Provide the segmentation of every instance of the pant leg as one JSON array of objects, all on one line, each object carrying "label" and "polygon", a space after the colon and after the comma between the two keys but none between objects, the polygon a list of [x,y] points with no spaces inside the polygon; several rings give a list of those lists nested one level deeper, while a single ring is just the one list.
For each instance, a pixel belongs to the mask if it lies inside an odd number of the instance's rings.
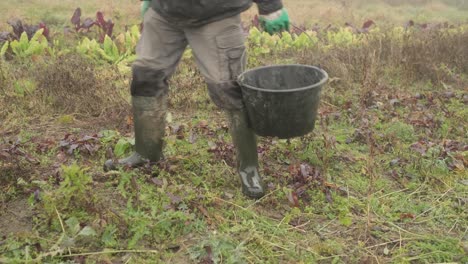
[{"label": "pant leg", "polygon": [[183,29],[188,41],[201,72],[204,76],[208,86],[209,95],[213,101],[218,107],[229,110],[235,110],[243,108],[242,96],[240,88],[236,81],[239,74],[241,74],[246,63],[246,55],[245,38],[241,23],[240,14],[232,17],[211,23],[200,27]]},{"label": "pant leg", "polygon": [[184,31],[182,29],[172,25],[150,8],[145,14],[143,28],[142,36],[137,48],[137,59],[133,65],[133,79],[131,87],[131,92],[132,96],[138,96],[153,97],[163,92],[167,92],[168,86],[167,81],[174,72],[176,67],[180,60],[187,45]]},{"label": "pant leg", "polygon": [[242,184],[243,193],[252,198],[261,198],[265,193],[266,188],[258,172],[258,160],[256,136],[250,128],[248,117],[243,104],[241,89],[237,82],[238,75],[241,74],[246,63],[246,55],[245,38],[241,24],[240,16],[238,15],[197,28],[185,30],[187,38],[195,56],[198,65],[207,82],[209,94],[215,104],[226,111],[229,118],[229,130],[236,150],[239,174]]}]

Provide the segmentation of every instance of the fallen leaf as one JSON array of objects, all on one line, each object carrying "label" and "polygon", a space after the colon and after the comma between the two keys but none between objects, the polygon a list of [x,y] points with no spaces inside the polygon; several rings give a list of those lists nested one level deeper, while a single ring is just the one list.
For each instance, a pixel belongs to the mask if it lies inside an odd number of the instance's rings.
[{"label": "fallen leaf", "polygon": [[415,215],[411,213],[402,213],[401,215],[400,213],[400,218],[401,220],[408,219],[414,219],[415,217]]},{"label": "fallen leaf", "polygon": [[175,195],[171,193],[167,193],[167,195],[169,198],[171,202],[171,204],[176,205],[182,202],[182,198],[179,196]]},{"label": "fallen leaf", "polygon": [[289,202],[290,202],[291,206],[295,207],[299,207],[299,203],[297,194],[295,190],[291,190],[291,191],[287,193],[287,197]]},{"label": "fallen leaf", "polygon": [[160,187],[163,186],[163,181],[161,179],[154,177],[151,179],[152,183],[153,183],[158,186]]}]

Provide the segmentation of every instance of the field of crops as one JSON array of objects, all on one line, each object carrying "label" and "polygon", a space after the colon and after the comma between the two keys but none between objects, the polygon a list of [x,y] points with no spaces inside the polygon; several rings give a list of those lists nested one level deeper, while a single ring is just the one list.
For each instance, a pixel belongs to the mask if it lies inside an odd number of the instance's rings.
[{"label": "field of crops", "polygon": [[271,36],[259,29],[255,7],[242,15],[248,47],[248,68],[266,65],[295,63],[319,66],[328,72],[330,79],[324,88],[315,130],[308,135],[293,139],[259,138],[258,150],[262,174],[268,186],[268,194],[260,200],[249,200],[242,195],[235,165],[235,155],[224,113],[210,101],[204,81],[188,48],[170,84],[169,112],[163,161],[137,169],[103,172],[102,165],[106,159],[127,156],[134,144],[129,91],[131,68],[140,34],[138,3],[120,0],[80,1],[80,7],[59,0],[30,0],[19,9],[9,1],[1,1],[0,7],[0,263],[468,263],[468,245],[468,91],[468,26],[466,1],[399,1],[395,0],[349,1],[285,0],[293,21],[291,31]]}]

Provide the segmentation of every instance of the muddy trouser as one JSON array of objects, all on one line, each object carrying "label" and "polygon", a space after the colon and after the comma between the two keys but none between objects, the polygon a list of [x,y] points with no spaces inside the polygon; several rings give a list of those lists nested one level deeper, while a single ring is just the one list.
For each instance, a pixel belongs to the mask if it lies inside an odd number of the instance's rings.
[{"label": "muddy trouser", "polygon": [[[199,27],[190,27],[182,28],[171,24],[150,8],[144,17],[143,32],[137,51],[137,59],[133,66],[134,80],[131,91],[132,96],[144,96],[151,97],[168,91],[167,81],[174,72],[187,46],[191,48],[197,64],[207,83],[209,95],[217,106],[226,110],[235,110],[243,108],[241,91],[235,80],[242,71],[245,50],[245,39],[241,24],[241,19],[238,15]],[[159,85],[144,85],[144,83],[156,83]]]}]

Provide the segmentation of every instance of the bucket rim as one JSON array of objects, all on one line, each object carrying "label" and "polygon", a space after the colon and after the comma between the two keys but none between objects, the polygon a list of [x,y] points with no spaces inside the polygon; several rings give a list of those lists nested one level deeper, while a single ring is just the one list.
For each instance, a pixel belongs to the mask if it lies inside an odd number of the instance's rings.
[{"label": "bucket rim", "polygon": [[[323,86],[327,82],[329,78],[328,73],[324,70],[316,66],[299,64],[277,64],[279,65],[274,65],[262,66],[250,69],[244,72],[238,76],[237,81],[240,86],[248,88],[254,90],[263,92],[280,93],[293,92],[302,91],[319,87]],[[323,74],[323,78],[317,83],[307,86],[293,89],[283,90],[276,90],[260,88],[256,87],[243,83],[243,76],[253,71],[269,68],[275,68],[284,67],[287,66],[298,66],[312,69],[317,70]]]}]

